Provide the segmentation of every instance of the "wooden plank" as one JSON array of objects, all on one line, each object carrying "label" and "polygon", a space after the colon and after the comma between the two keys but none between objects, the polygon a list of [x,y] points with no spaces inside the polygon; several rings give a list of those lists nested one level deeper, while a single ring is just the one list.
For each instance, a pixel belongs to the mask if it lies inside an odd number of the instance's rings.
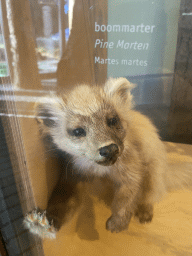
[{"label": "wooden plank", "polygon": [[107,33],[99,33],[95,32],[95,22],[102,20],[102,24],[107,24],[107,1],[97,0],[99,1],[94,0],[88,1],[80,0],[75,2],[73,13],[73,20],[71,33],[67,44],[66,49],[58,65],[57,75],[58,77],[58,86],[62,88],[67,88],[81,83],[98,84],[102,84],[106,80],[107,76],[107,64],[101,65],[95,64],[95,57],[98,56],[105,59],[107,58],[107,49],[103,49],[101,48],[96,51],[95,46],[95,41],[98,37],[102,40],[107,40]]},{"label": "wooden plank", "polygon": [[29,2],[28,0],[22,0],[18,1],[10,0],[6,0],[7,11],[7,15],[10,34],[11,40],[11,49],[13,53],[14,71],[14,78],[13,83],[16,88],[41,89],[41,85],[38,72],[37,60],[35,50],[35,45],[32,28],[32,23]]}]

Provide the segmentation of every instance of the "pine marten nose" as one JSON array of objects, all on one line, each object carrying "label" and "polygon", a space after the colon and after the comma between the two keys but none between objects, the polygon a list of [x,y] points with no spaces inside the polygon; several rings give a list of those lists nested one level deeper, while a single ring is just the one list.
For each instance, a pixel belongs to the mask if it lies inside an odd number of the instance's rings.
[{"label": "pine marten nose", "polygon": [[113,158],[115,156],[119,153],[119,149],[117,145],[115,144],[110,144],[109,146],[101,147],[99,150],[100,155],[104,157],[110,159],[108,158]]}]

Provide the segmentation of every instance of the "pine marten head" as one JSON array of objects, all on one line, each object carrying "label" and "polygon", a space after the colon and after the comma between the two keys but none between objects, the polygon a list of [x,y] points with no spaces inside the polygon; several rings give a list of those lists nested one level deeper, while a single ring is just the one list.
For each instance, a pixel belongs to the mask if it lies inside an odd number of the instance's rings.
[{"label": "pine marten head", "polygon": [[36,107],[37,115],[37,119],[39,123],[42,134],[51,136],[54,143],[59,149],[73,156],[79,165],[89,167],[96,164],[105,166],[109,166],[114,164],[122,153],[124,149],[124,141],[126,134],[127,124],[125,120],[126,118],[127,112],[131,107],[131,96],[130,91],[133,86],[126,78],[111,79],[107,81],[103,87],[96,86],[80,85],[76,87],[68,93],[57,97],[50,98],[49,102],[40,104]]}]

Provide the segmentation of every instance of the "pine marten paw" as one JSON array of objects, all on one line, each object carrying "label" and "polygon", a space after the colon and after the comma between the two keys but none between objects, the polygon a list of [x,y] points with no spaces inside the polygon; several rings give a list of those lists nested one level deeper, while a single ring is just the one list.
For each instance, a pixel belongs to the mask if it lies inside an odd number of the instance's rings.
[{"label": "pine marten paw", "polygon": [[118,233],[124,230],[128,229],[129,224],[131,219],[132,214],[131,213],[126,216],[122,217],[121,215],[121,217],[117,215],[115,216],[113,215],[107,220],[106,225],[106,229],[112,232],[112,233],[114,232]]},{"label": "pine marten paw", "polygon": [[32,233],[37,235],[42,238],[56,239],[56,233],[57,231],[55,227],[54,228],[53,220],[48,219],[48,217],[46,213],[46,211],[43,211],[39,209],[36,209],[26,215],[23,224],[24,222],[24,226]]},{"label": "pine marten paw", "polygon": [[135,216],[139,219],[140,223],[148,223],[152,221],[153,215],[153,205],[149,204],[140,204],[137,209],[135,213]]}]

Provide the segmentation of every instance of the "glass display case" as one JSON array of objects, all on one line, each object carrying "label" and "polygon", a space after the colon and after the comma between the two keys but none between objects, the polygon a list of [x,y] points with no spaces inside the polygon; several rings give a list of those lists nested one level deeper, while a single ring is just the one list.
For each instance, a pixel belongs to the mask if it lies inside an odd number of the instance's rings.
[{"label": "glass display case", "polygon": [[191,39],[192,27],[192,2],[185,0],[89,0],[22,0],[18,1],[8,0],[1,0],[0,11],[0,130],[1,137],[0,150],[0,189],[2,204],[0,208],[0,215],[1,233],[8,255],[43,255],[43,243],[39,238],[35,238],[24,229],[22,222],[24,215],[36,207],[45,208],[50,194],[59,178],[59,173],[55,156],[48,157],[44,151],[44,147],[39,137],[39,129],[35,118],[34,105],[43,100],[49,100],[50,95],[56,95],[62,91],[68,91],[78,84],[87,84],[102,86],[108,78],[126,77],[135,86],[132,92],[134,97],[134,108],[149,117],[156,126],[163,141],[178,143],[192,144],[192,81],[191,77],[192,59],[192,43]]}]

